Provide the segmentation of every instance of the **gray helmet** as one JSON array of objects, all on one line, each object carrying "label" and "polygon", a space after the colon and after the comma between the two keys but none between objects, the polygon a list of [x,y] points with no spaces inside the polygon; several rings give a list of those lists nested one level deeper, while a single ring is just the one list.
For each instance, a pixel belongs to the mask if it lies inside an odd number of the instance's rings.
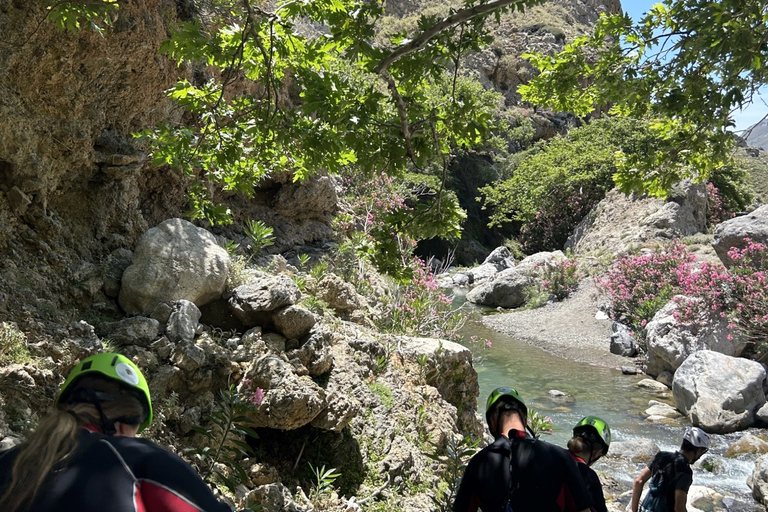
[{"label": "gray helmet", "polygon": [[696,427],[691,427],[687,427],[684,435],[683,440],[688,442],[695,447],[709,449],[710,443],[710,438],[708,434],[701,429]]}]

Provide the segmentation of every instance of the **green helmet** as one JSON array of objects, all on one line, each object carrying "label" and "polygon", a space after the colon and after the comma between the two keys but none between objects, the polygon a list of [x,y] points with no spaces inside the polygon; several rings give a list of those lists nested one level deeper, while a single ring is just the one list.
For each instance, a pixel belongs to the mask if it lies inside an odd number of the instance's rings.
[{"label": "green helmet", "polygon": [[[486,408],[486,420],[490,426],[490,417],[489,412],[497,402],[501,399],[505,401],[512,401],[517,403],[521,408],[525,418],[527,418],[527,408],[523,400],[515,389],[508,387],[500,387],[493,390],[487,399]],[[510,397],[508,398],[502,398],[504,397]]]},{"label": "green helmet", "polygon": [[587,416],[577,423],[573,430],[574,437],[581,432],[590,430],[597,433],[603,449],[603,454],[607,454],[610,445],[611,439],[610,427],[605,421],[600,418],[593,416]]},{"label": "green helmet", "polygon": [[89,357],[83,360],[71,370],[64,383],[56,400],[56,405],[70,401],[76,384],[82,376],[95,373],[118,382],[132,391],[143,405],[146,413],[144,421],[139,425],[139,433],[151,423],[153,415],[149,388],[145,378],[137,366],[129,359],[121,354],[113,353],[100,353]]}]

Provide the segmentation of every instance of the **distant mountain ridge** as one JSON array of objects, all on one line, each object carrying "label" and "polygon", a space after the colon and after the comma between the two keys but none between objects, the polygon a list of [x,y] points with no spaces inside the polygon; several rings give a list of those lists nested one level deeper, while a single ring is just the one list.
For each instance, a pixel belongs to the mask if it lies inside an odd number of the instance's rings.
[{"label": "distant mountain ridge", "polygon": [[754,125],[748,130],[749,134],[746,140],[750,146],[758,147],[764,150],[768,151],[768,119],[764,119]]}]

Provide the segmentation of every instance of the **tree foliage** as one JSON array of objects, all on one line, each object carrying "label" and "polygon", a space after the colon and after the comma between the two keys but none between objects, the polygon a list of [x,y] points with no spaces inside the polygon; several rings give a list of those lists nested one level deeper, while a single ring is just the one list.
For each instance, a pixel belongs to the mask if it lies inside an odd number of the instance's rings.
[{"label": "tree foliage", "polygon": [[637,24],[626,15],[605,16],[600,19],[592,36],[579,37],[556,55],[529,54],[530,60],[542,73],[520,91],[526,101],[585,116],[598,107],[610,106],[614,113],[654,119],[650,126],[661,143],[651,153],[637,155],[623,162],[615,181],[624,190],[648,191],[662,197],[683,176],[705,179],[732,157],[732,112],[751,104],[755,94],[768,78],[768,14],[764,2],[756,0],[725,0],[714,2],[695,0],[667,0],[653,6]]},{"label": "tree foliage", "polygon": [[561,247],[573,229],[614,184],[613,178],[622,160],[630,156],[654,151],[658,143],[654,138],[647,123],[629,118],[605,118],[572,130],[566,135],[537,143],[534,147],[510,160],[510,168],[505,173],[511,176],[495,185],[483,187],[484,207],[492,210],[491,225],[499,225],[517,220],[523,224],[521,235],[524,250],[528,253]]}]

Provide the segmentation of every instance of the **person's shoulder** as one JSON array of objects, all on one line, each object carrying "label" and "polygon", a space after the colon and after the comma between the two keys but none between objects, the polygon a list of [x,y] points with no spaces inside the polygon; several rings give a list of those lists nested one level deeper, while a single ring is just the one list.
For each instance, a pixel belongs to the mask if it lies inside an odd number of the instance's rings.
[{"label": "person's shoulder", "polygon": [[130,465],[150,461],[166,461],[173,464],[178,463],[187,464],[179,456],[149,440],[141,438],[136,438],[113,436],[103,436],[101,441],[107,444],[125,460]]}]

